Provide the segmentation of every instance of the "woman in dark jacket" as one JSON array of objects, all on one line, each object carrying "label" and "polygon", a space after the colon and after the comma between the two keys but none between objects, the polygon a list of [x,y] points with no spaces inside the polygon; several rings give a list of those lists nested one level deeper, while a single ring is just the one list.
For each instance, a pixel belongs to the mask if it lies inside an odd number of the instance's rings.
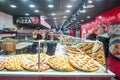
[{"label": "woman in dark jacket", "polygon": [[50,55],[54,55],[56,49],[57,43],[52,42],[53,41],[58,40],[58,38],[56,37],[54,32],[52,31],[50,31],[48,36],[47,36],[46,40],[50,40],[51,41],[51,43],[47,43],[47,50],[46,54]]}]

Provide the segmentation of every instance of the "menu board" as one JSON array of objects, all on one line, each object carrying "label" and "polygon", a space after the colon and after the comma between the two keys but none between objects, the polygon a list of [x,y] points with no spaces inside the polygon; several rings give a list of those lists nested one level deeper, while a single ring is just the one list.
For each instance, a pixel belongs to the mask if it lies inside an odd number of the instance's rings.
[{"label": "menu board", "polygon": [[109,46],[109,50],[111,54],[117,58],[119,58],[120,60],[120,22],[116,22],[116,23],[111,24],[109,28],[110,41]]}]

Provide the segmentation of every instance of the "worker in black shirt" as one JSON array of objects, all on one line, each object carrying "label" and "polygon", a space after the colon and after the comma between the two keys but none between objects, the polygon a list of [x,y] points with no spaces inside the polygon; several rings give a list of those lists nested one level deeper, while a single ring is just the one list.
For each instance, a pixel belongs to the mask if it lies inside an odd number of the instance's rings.
[{"label": "worker in black shirt", "polygon": [[56,37],[54,32],[52,31],[50,31],[48,37],[47,36],[46,40],[50,40],[51,42],[52,43],[47,43],[47,50],[46,54],[50,55],[54,55],[56,49],[57,43],[52,42],[52,41],[57,40],[58,40],[58,37]]}]

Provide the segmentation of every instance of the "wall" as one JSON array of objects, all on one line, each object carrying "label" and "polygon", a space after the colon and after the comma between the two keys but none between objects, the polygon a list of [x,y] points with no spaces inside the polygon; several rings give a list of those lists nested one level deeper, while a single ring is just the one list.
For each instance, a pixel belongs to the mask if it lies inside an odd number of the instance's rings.
[{"label": "wall", "polygon": [[[1,30],[3,28],[18,28],[13,24],[13,20],[12,16],[7,14],[0,11],[0,26]],[[5,25],[5,26],[4,27],[4,25]]]},{"label": "wall", "polygon": [[[120,21],[120,6],[118,6],[116,7],[101,14],[97,16],[96,17],[95,19],[89,22],[82,25],[81,28],[80,33],[81,31],[81,38],[82,36],[83,29],[87,30],[86,31],[86,37],[87,35],[89,30],[93,28],[94,29],[95,29],[97,25],[101,24],[105,24],[106,25],[106,30],[109,30],[107,28],[108,26],[107,25],[110,23],[112,23]],[[100,17],[101,15],[101,19]]]}]

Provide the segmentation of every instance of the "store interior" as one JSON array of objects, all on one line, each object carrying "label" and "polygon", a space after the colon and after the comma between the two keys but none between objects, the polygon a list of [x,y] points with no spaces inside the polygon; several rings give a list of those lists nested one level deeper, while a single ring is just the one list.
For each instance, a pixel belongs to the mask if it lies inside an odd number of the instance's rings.
[{"label": "store interior", "polygon": [[21,79],[26,80],[56,80],[120,80],[120,72],[119,68],[120,64],[120,30],[119,32],[120,24],[120,0],[0,0],[0,79],[7,80],[21,80]]}]

